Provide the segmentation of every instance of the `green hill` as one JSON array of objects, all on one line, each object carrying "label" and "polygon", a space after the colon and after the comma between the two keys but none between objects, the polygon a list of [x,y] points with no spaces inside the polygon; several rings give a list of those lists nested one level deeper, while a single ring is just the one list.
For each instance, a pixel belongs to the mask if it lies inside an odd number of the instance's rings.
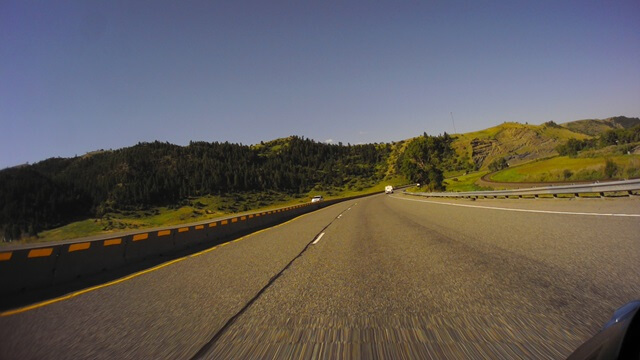
[{"label": "green hill", "polygon": [[640,125],[640,118],[631,118],[623,116],[618,116],[605,119],[588,119],[572,121],[560,125],[574,132],[580,133],[592,136],[597,136],[609,130],[618,129],[628,129],[638,125]]},{"label": "green hill", "polygon": [[[117,213],[142,211],[162,207],[170,209],[190,205],[191,199],[209,196],[224,196],[228,194],[269,192],[274,191],[287,196],[278,196],[282,201],[313,191],[324,194],[365,190],[393,176],[389,171],[389,158],[393,148],[391,144],[331,145],[293,136],[251,146],[223,143],[192,142],[187,147],[158,142],[140,144],[119,150],[94,152],[86,156],[71,158],[52,158],[32,165],[0,170],[0,229],[5,240],[18,239],[25,235],[35,236],[38,232],[88,218],[102,218]],[[242,203],[234,208],[243,209]]]},{"label": "green hill", "polygon": [[557,155],[555,147],[571,138],[582,139],[590,138],[589,135],[575,132],[569,129],[550,122],[540,125],[532,125],[508,122],[494,127],[479,131],[455,135],[456,139],[452,145],[459,157],[468,160],[471,169],[480,170],[487,169],[489,164],[493,161],[505,157],[511,166],[538,159]]},{"label": "green hill", "polygon": [[[549,159],[545,159],[524,164],[510,168],[494,173],[491,177],[491,181],[504,182],[547,182],[570,181],[587,181],[607,179],[622,179],[636,177],[640,174],[640,155],[614,155],[606,157],[574,157],[560,156]],[[607,161],[611,162],[615,164],[614,169],[608,177],[605,172]]]}]

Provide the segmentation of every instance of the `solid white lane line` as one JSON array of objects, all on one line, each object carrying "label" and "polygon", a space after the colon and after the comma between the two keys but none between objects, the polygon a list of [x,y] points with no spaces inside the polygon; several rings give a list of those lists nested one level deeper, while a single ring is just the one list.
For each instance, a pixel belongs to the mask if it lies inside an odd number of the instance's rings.
[{"label": "solid white lane line", "polygon": [[324,232],[320,234],[316,239],[317,240],[315,240],[311,243],[315,245],[316,244],[317,244],[324,235],[325,234]]},{"label": "solid white lane line", "polygon": [[390,197],[402,200],[429,203],[443,205],[455,206],[473,208],[489,209],[494,210],[510,211],[519,212],[542,213],[551,214],[574,215],[602,216],[623,217],[640,217],[640,214],[609,213],[598,213],[576,212],[551,211],[547,210],[516,209],[512,208],[507,208],[486,206],[450,203],[425,200],[410,199],[401,197],[394,196],[390,196]]}]

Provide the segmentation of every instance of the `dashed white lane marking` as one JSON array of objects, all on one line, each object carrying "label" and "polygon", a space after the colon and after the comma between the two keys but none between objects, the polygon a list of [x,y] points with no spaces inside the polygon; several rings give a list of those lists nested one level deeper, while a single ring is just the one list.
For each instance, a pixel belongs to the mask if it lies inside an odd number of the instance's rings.
[{"label": "dashed white lane marking", "polygon": [[342,214],[341,214],[337,216],[337,218],[341,218],[342,216]]},{"label": "dashed white lane marking", "polygon": [[316,239],[317,240],[315,240],[311,243],[315,245],[316,244],[317,244],[324,235],[325,234],[324,232],[320,234]]},{"label": "dashed white lane marking", "polygon": [[520,209],[497,207],[475,205],[461,204],[457,204],[424,200],[411,199],[394,196],[390,196],[390,197],[402,200],[429,203],[443,205],[456,206],[461,207],[476,208],[496,210],[509,211],[519,212],[542,213],[551,214],[574,215],[602,216],[621,217],[640,217],[640,214],[609,213],[599,213],[577,212],[568,212],[558,211],[540,210],[524,209]]}]

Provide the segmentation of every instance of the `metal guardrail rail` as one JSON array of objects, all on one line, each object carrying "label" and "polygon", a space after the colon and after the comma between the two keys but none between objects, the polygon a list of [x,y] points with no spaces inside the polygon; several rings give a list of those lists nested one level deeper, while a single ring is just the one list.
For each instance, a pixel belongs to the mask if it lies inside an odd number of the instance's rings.
[{"label": "metal guardrail rail", "polygon": [[422,192],[412,193],[406,192],[406,194],[419,196],[432,197],[483,198],[488,198],[516,196],[518,197],[527,196],[552,195],[556,197],[559,195],[572,194],[577,197],[581,194],[594,193],[604,196],[604,193],[616,193],[625,192],[629,195],[633,195],[633,191],[640,191],[640,179],[635,179],[631,180],[617,181],[602,183],[583,184],[571,185],[552,186],[522,189],[486,191],[462,192],[432,192],[428,193]]}]

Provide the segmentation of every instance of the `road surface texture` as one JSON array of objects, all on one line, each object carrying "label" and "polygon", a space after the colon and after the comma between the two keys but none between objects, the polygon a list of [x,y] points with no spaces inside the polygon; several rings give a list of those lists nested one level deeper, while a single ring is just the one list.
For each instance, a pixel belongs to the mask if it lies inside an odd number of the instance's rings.
[{"label": "road surface texture", "polygon": [[264,231],[119,282],[26,311],[0,316],[0,357],[10,359],[60,358],[65,359],[178,359],[337,358],[436,359],[487,358],[563,359],[597,331],[616,308],[640,295],[640,199],[436,200],[396,194],[375,196],[337,204]]}]

